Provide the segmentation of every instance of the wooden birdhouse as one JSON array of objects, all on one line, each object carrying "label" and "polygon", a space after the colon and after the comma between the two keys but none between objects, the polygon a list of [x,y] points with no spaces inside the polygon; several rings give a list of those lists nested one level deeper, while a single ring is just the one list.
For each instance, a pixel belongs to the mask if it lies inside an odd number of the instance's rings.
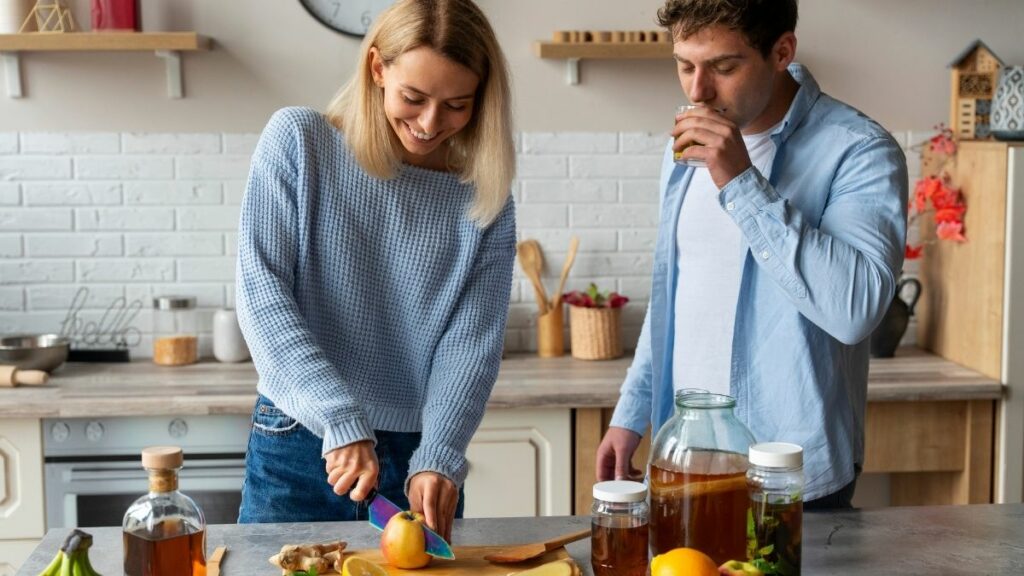
[{"label": "wooden birdhouse", "polygon": [[951,107],[950,126],[958,139],[965,140],[985,139],[989,137],[989,116],[1000,70],[1004,63],[980,40],[975,40],[950,63],[951,73]]}]

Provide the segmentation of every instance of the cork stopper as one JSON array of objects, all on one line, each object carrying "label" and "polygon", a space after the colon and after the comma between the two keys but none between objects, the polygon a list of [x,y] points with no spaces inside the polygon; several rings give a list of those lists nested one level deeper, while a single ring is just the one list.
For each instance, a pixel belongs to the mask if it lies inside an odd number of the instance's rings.
[{"label": "cork stopper", "polygon": [[182,467],[183,463],[183,453],[181,448],[176,446],[157,446],[143,449],[142,454],[142,464],[145,469],[153,469],[174,470]]}]

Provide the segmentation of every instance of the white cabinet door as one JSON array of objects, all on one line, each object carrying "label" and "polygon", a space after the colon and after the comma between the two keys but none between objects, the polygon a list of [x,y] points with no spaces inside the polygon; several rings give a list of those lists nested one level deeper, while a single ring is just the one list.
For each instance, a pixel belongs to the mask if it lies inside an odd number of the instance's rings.
[{"label": "white cabinet door", "polygon": [[465,487],[465,518],[571,515],[572,466],[571,443],[571,411],[567,409],[495,409],[487,412],[467,451],[469,471]]},{"label": "white cabinet door", "polygon": [[12,541],[0,542],[0,576],[14,576],[20,567],[28,558],[39,542],[39,540],[22,540],[20,541]]},{"label": "white cabinet door", "polygon": [[41,425],[39,419],[0,419],[0,540],[40,538],[44,535],[45,527]]}]

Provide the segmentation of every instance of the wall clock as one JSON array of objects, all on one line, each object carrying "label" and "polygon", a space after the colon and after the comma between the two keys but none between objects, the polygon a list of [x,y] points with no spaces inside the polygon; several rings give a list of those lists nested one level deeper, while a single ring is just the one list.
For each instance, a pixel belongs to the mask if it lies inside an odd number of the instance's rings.
[{"label": "wall clock", "polygon": [[375,19],[381,12],[392,4],[394,0],[299,0],[301,5],[318,21],[334,31],[348,35],[360,37],[366,33]]}]

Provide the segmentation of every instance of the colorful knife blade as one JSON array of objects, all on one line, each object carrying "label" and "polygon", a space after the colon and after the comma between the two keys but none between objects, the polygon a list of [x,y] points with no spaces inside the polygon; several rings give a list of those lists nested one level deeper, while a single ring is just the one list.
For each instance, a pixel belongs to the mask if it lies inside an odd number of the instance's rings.
[{"label": "colorful knife blade", "polygon": [[[374,489],[366,499],[369,503],[369,522],[374,528],[383,531],[388,522],[394,515],[403,513],[402,509]],[[421,524],[425,537],[425,552],[432,556],[444,559],[455,559],[454,554],[448,542],[425,524]]]}]

